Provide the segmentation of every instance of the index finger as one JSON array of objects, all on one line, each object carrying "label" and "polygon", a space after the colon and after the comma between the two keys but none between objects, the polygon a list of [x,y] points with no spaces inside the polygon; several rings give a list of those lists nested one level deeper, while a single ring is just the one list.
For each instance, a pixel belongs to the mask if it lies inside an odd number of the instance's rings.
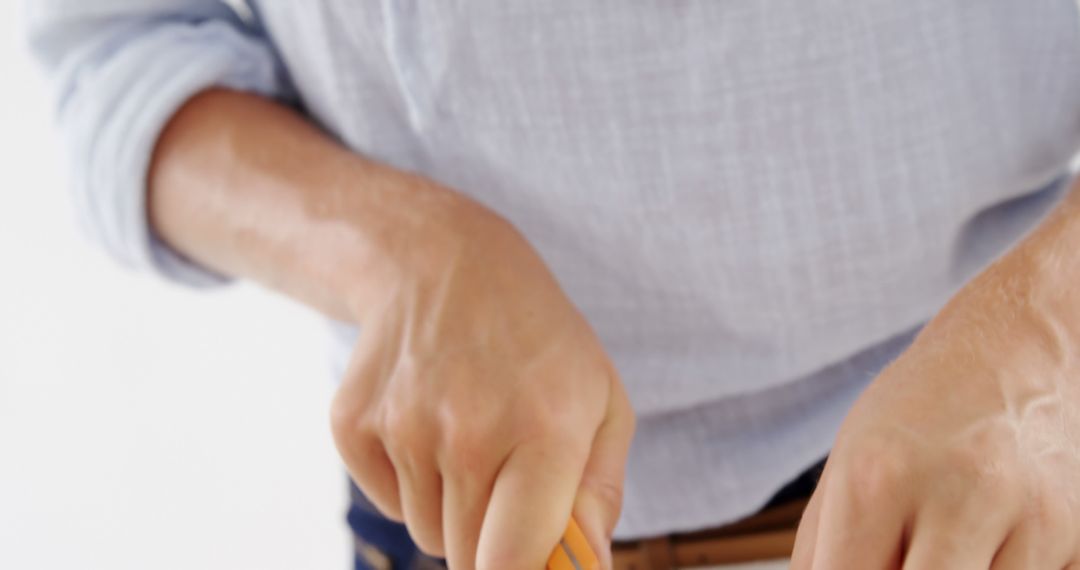
[{"label": "index finger", "polygon": [[528,569],[543,570],[551,552],[560,539],[569,519],[587,458],[587,450],[575,449],[581,444],[549,439],[532,441],[516,448],[510,455],[497,476],[482,526],[477,555],[477,570]]}]

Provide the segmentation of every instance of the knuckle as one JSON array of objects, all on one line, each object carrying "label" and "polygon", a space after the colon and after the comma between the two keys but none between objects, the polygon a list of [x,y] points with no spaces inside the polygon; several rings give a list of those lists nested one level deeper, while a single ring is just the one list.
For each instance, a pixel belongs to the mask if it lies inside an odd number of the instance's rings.
[{"label": "knuckle", "polygon": [[358,438],[363,432],[362,414],[358,412],[356,406],[338,393],[331,402],[330,413],[331,432],[335,440],[340,444],[346,444]]},{"label": "knuckle", "polygon": [[522,432],[525,440],[561,442],[565,440],[569,434],[566,423],[561,421],[553,411],[542,408],[534,408],[531,414],[522,419]]},{"label": "knuckle", "polygon": [[993,462],[979,462],[970,460],[966,463],[973,472],[974,486],[975,491],[986,496],[994,497],[998,502],[1008,499],[1016,498],[1021,488],[1021,479],[1016,470]]},{"label": "knuckle", "polygon": [[382,409],[378,423],[378,430],[382,439],[389,449],[406,450],[416,447],[419,442],[419,429],[416,417],[416,412],[409,406],[399,401],[390,400]]},{"label": "knuckle", "polygon": [[448,465],[454,469],[479,465],[484,457],[490,454],[489,433],[476,423],[459,417],[443,422],[442,431],[442,439]]},{"label": "knuckle", "polygon": [[514,421],[518,426],[520,434],[526,439],[563,441],[572,435],[577,424],[572,409],[557,402],[553,402],[550,397],[537,396],[530,398],[528,403],[521,407],[515,415]]},{"label": "knuckle", "polygon": [[882,501],[893,497],[898,489],[902,488],[910,478],[910,468],[907,460],[908,452],[903,446],[893,442],[878,442],[874,445],[865,445],[850,453],[842,470],[849,484],[849,491],[857,505],[872,508]]},{"label": "knuckle", "polygon": [[991,490],[1011,487],[1020,479],[1022,463],[1021,448],[1013,426],[995,420],[983,422],[968,430],[964,437],[948,450],[945,459],[947,468],[975,482],[978,487],[984,487]]},{"label": "knuckle", "polygon": [[529,427],[525,429],[523,437],[519,440],[518,445],[531,446],[551,450],[557,450],[558,455],[565,461],[584,464],[589,455],[592,441],[591,434],[587,437],[584,431],[576,429],[576,425],[569,422],[560,422],[547,417],[541,417],[532,419]]},{"label": "knuckle", "polygon": [[958,449],[951,452],[946,461],[946,468],[967,483],[969,494],[975,497],[990,497],[999,505],[1015,505],[1023,500],[1023,477],[1018,465],[1011,461],[1005,461],[998,455],[975,449]]}]

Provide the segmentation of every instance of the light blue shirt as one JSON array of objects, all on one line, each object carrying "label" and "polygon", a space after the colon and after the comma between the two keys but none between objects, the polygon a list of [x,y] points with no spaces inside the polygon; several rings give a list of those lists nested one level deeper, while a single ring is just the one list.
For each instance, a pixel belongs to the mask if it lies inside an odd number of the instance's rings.
[{"label": "light blue shirt", "polygon": [[[157,243],[144,218],[144,181],[150,153],[161,127],[183,101],[205,87],[221,85],[294,101],[315,121],[353,150],[397,167],[417,171],[466,192],[512,220],[534,244],[599,334],[623,376],[641,421],[631,454],[620,538],[713,526],[757,510],[785,481],[827,453],[844,414],[860,391],[961,284],[1033,226],[1060,195],[1060,180],[1080,143],[1080,33],[1074,0],[793,0],[499,1],[333,0],[254,2],[249,19],[212,0],[35,0],[28,4],[31,45],[56,78],[59,118],[71,148],[74,195],[93,235],[123,263],[198,286],[222,281]],[[341,328],[339,354],[346,354],[357,331]]]}]

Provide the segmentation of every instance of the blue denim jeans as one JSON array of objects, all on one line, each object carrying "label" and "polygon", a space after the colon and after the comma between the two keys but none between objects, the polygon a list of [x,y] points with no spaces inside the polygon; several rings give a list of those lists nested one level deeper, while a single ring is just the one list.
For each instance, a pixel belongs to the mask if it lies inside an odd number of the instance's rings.
[{"label": "blue denim jeans", "polygon": [[444,570],[446,565],[443,561],[426,556],[420,551],[410,537],[405,526],[385,518],[378,511],[354,484],[350,482],[350,491],[351,502],[347,517],[354,539],[354,566],[356,570]]}]

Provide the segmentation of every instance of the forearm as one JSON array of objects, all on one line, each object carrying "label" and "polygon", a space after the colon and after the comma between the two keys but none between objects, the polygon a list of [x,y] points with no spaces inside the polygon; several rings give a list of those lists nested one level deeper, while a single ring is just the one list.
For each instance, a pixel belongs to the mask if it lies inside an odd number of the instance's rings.
[{"label": "forearm", "polygon": [[171,120],[156,145],[149,176],[148,212],[153,230],[172,247],[193,260],[226,275],[253,279],[298,299],[337,319],[358,321],[367,305],[372,303],[404,273],[437,266],[437,258],[464,226],[489,222],[492,214],[464,197],[421,178],[369,161],[343,148],[290,109],[253,95],[217,90],[194,97]]}]

